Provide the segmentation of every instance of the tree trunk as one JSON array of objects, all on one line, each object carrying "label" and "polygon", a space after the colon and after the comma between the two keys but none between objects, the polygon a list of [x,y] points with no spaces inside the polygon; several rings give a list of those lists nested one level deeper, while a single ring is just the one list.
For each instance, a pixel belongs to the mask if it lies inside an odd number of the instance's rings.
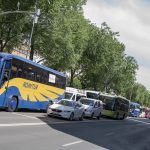
[{"label": "tree trunk", "polygon": [[70,87],[73,87],[73,85],[74,73],[73,69],[71,69],[71,73],[70,80]]}]

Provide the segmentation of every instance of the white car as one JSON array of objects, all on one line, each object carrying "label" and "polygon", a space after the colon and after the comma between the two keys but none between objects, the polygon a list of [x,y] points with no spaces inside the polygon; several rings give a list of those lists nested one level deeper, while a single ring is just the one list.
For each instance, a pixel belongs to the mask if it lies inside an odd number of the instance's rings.
[{"label": "white car", "polygon": [[100,119],[102,110],[103,108],[102,101],[88,98],[82,98],[78,101],[83,105],[85,109],[85,113],[84,116],[87,117],[94,118],[92,117],[97,117],[97,119]]},{"label": "white car", "polygon": [[142,114],[139,115],[140,118],[145,118],[146,114],[144,111],[140,113]]},{"label": "white car", "polygon": [[71,120],[76,119],[76,118],[80,120],[83,120],[84,114],[84,107],[82,106],[83,105],[75,101],[71,101],[66,99],[63,99],[57,103],[53,104],[52,105],[48,107],[47,114],[49,116],[55,116],[65,118]]}]

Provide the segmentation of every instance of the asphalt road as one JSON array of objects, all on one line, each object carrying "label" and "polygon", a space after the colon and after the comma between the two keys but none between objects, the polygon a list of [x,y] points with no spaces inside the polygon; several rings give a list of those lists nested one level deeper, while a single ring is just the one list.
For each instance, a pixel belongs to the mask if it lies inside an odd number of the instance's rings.
[{"label": "asphalt road", "polygon": [[45,113],[31,112],[22,112],[12,113],[0,111],[0,150],[61,150],[150,150],[150,120],[146,119],[139,119],[129,118],[123,121],[119,120],[105,119],[98,120],[94,119],[90,120],[91,119],[86,119],[83,121],[73,121],[71,122],[63,119],[53,118],[47,117]]}]

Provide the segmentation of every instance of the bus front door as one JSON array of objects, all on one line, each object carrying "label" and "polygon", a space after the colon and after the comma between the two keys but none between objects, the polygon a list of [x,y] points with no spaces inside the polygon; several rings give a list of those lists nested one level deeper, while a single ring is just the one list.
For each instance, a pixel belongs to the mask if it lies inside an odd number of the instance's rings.
[{"label": "bus front door", "polygon": [[8,61],[4,61],[3,65],[1,67],[0,82],[0,107],[4,107],[6,97],[7,89],[9,81],[10,74],[11,68],[11,61],[10,60]]}]

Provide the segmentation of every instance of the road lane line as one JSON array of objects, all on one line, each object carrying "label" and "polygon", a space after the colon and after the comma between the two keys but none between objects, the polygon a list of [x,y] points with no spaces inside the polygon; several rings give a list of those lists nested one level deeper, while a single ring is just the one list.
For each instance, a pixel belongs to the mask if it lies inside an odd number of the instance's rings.
[{"label": "road lane line", "polygon": [[82,141],[76,141],[74,142],[62,145],[64,147],[66,147],[77,144],[84,142]]},{"label": "road lane line", "polygon": [[5,124],[0,124],[0,127],[11,127],[24,126],[33,126],[46,125],[46,123],[41,122],[43,123],[39,122],[37,123],[19,123]]},{"label": "road lane line", "polygon": [[132,121],[141,123],[149,125],[150,123],[137,120],[131,119],[128,120],[132,120]]},{"label": "road lane line", "polygon": [[12,114],[25,117],[28,118],[34,119],[38,119],[38,118],[31,116],[25,115],[18,113],[12,113]]},{"label": "road lane line", "polygon": [[114,132],[109,132],[111,133],[107,133],[106,136],[110,136],[114,134]]}]

